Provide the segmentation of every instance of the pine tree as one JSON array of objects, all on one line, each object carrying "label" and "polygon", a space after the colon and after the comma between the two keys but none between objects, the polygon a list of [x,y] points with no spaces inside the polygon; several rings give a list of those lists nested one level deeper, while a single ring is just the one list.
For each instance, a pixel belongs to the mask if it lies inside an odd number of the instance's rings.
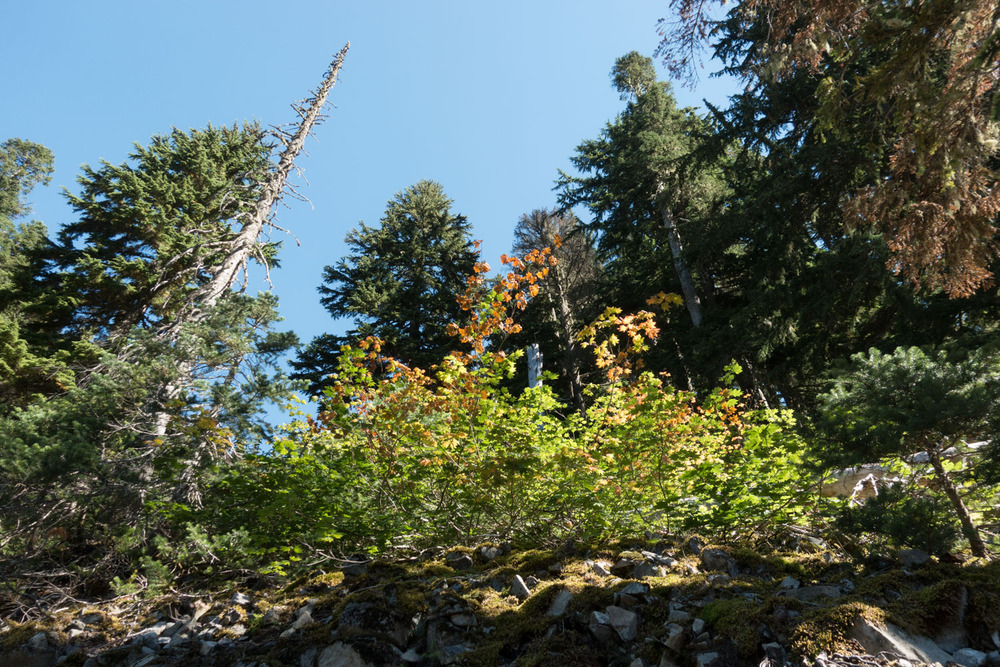
[{"label": "pine tree", "polygon": [[340,346],[367,336],[376,336],[384,340],[383,352],[408,364],[430,369],[455,348],[457,340],[447,332],[447,323],[461,321],[463,313],[455,298],[465,291],[467,279],[472,276],[478,256],[466,218],[451,211],[452,202],[438,183],[424,180],[398,193],[388,202],[378,227],[370,227],[364,224],[348,233],[346,240],[351,254],[324,269],[324,282],[319,288],[322,304],[333,317],[353,318],[355,327],[342,336],[326,335],[315,338],[292,364],[296,371],[292,377],[310,380],[312,392],[317,392],[323,385],[323,378],[335,370]]}]

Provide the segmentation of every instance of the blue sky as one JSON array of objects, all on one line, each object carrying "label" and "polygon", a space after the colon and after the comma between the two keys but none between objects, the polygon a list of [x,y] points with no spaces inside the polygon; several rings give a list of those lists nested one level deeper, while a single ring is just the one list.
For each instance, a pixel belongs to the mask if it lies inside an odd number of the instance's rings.
[{"label": "blue sky", "polygon": [[[442,1],[294,2],[281,7],[272,1],[54,1],[5,3],[0,12],[5,37],[0,42],[0,87],[7,101],[0,106],[0,140],[15,136],[45,144],[55,152],[57,169],[51,186],[33,192],[34,216],[54,230],[74,215],[59,194],[62,186],[74,191],[80,163],[123,162],[134,142],[145,143],[156,133],[255,119],[268,126],[294,120],[288,104],[307,95],[319,82],[331,58],[348,40],[352,45],[331,98],[334,106],[298,164],[305,172],[299,188],[312,204],[287,199],[277,222],[297,235],[301,247],[289,238],[273,280],[288,327],[304,340],[338,327],[317,302],[322,268],[344,255],[343,236],[360,221],[376,224],[392,194],[424,178],[438,180],[454,202],[453,211],[466,215],[482,243],[483,258],[496,268],[500,254],[508,251],[519,215],[556,203],[552,187],[558,169],[570,170],[569,159],[579,142],[593,137],[624,107],[608,78],[615,59],[632,49],[651,56],[658,42],[656,21],[667,13],[667,0],[462,2]],[[674,87],[681,105],[700,106],[703,98],[718,104],[734,91],[731,81],[709,78],[710,62],[696,90]]]}]

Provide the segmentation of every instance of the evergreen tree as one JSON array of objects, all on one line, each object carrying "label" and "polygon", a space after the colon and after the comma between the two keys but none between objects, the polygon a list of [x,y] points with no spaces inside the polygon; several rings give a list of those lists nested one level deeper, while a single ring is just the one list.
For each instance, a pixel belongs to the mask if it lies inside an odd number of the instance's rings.
[{"label": "evergreen tree", "polygon": [[455,348],[457,340],[447,332],[447,324],[463,320],[463,313],[455,298],[465,291],[467,279],[473,275],[478,256],[466,218],[451,211],[452,202],[438,183],[424,180],[395,195],[388,203],[379,226],[371,227],[364,224],[348,233],[346,240],[351,252],[336,264],[325,267],[323,284],[319,288],[322,304],[333,317],[354,318],[354,327],[345,336],[325,335],[315,338],[292,365],[295,369],[294,377],[308,380],[314,393],[323,386],[323,378],[335,370],[340,347],[366,336],[376,336],[384,341],[383,352],[408,364],[428,368],[438,363]]}]

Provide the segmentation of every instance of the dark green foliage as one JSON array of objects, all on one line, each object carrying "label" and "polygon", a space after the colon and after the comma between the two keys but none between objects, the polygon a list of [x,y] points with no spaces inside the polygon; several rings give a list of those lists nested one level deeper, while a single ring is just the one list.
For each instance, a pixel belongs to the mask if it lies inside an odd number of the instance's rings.
[{"label": "dark green foliage", "polygon": [[369,227],[363,223],[345,237],[351,254],[324,269],[324,284],[319,287],[321,302],[333,317],[354,319],[354,328],[344,336],[321,336],[314,340],[292,364],[296,371],[293,377],[309,380],[313,393],[325,385],[324,378],[334,371],[340,346],[360,338],[375,335],[384,341],[386,353],[406,363],[426,367],[435,365],[454,349],[456,340],[447,332],[447,323],[461,320],[462,311],[455,298],[464,291],[467,279],[472,276],[478,255],[470,236],[470,226],[465,217],[451,212],[452,203],[438,183],[421,181],[390,199],[378,227]]},{"label": "dark green foliage", "polygon": [[961,526],[948,500],[939,494],[921,493],[906,490],[899,486],[886,486],[881,489],[878,496],[869,499],[859,507],[844,506],[840,509],[835,522],[837,528],[850,535],[863,536],[876,547],[911,548],[922,550],[929,554],[941,555],[951,551],[961,536]]},{"label": "dark green foliage", "polygon": [[45,146],[17,138],[10,138],[0,144],[0,220],[8,220],[22,217],[30,213],[31,207],[24,199],[37,184],[47,185],[52,177],[54,158],[52,152]]}]

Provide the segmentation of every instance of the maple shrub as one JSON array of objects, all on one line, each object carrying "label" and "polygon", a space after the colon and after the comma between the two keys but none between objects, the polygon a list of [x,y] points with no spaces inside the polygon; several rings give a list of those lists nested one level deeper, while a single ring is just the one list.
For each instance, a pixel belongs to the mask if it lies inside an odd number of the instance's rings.
[{"label": "maple shrub", "polygon": [[[316,492],[297,487],[293,496],[323,502],[322,511],[309,516],[310,526],[297,526],[298,541],[347,554],[363,547],[373,552],[401,545],[417,547],[500,540],[539,544],[574,536],[593,540],[646,528],[697,529],[704,533],[757,533],[767,525],[794,520],[801,512],[799,470],[801,442],[791,435],[789,413],[743,411],[740,392],[732,387],[735,366],[723,380],[723,386],[700,400],[694,393],[678,390],[666,378],[642,371],[642,352],[655,343],[658,332],[653,312],[626,314],[611,308],[580,334],[581,345],[593,350],[604,378],[586,388],[588,408],[572,414],[544,384],[515,393],[504,385],[524,353],[504,351],[503,337],[520,329],[514,317],[538,291],[538,284],[555,260],[547,248],[520,258],[502,257],[510,272],[491,281],[484,276],[490,267],[480,264],[460,300],[468,318],[450,327],[463,348],[432,369],[413,368],[383,354],[381,341],[370,337],[344,350],[317,417],[293,424],[275,450],[290,474],[300,462],[308,465],[310,475],[288,474],[289,481],[315,480]],[[680,297],[662,294],[649,302],[668,310]],[[280,482],[272,477],[266,486],[270,497]],[[337,483],[318,483],[317,471]]]}]

